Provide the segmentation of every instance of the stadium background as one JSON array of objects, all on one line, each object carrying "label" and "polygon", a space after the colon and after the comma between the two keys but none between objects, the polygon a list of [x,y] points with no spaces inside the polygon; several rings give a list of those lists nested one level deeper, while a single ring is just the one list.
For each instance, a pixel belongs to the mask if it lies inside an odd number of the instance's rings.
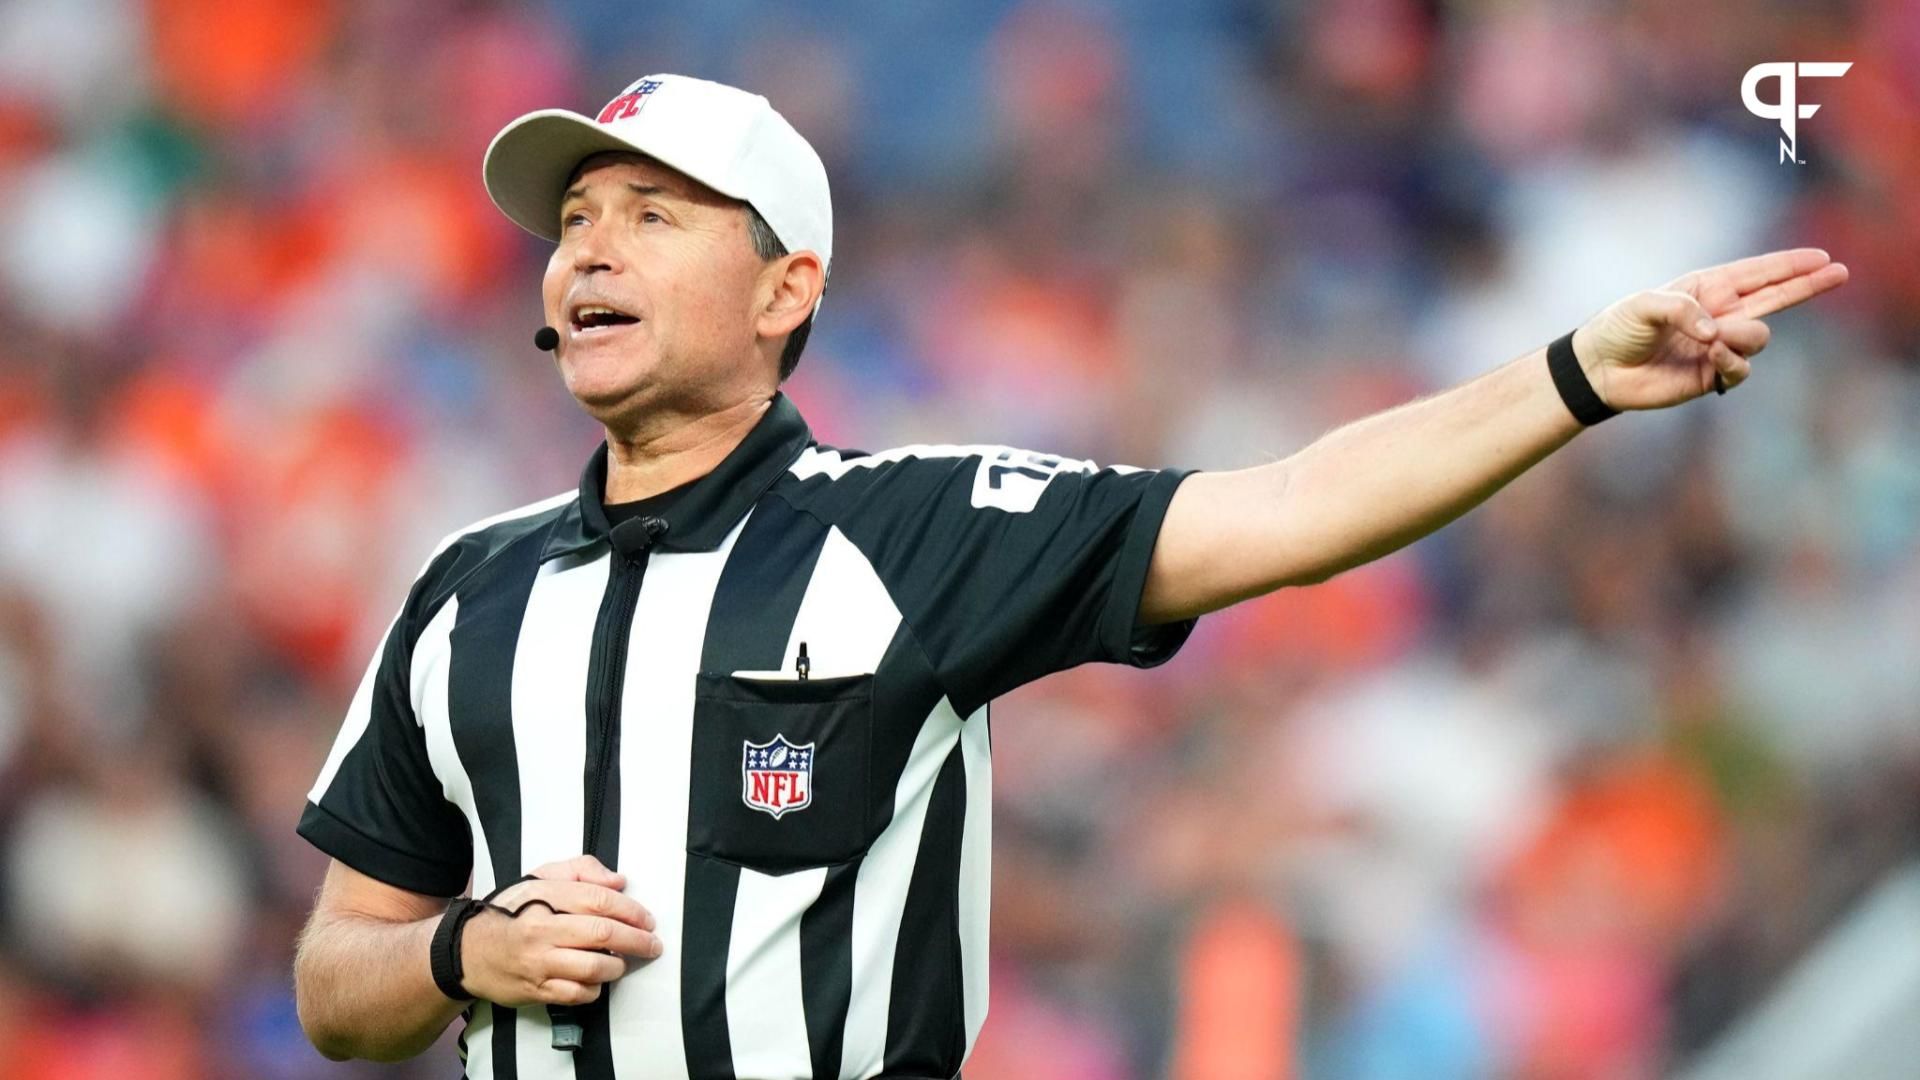
[{"label": "stadium background", "polygon": [[[998,707],[992,1013],[968,1078],[1633,1077],[1706,1069],[1729,1046],[1835,1044],[1856,1077],[1916,1037],[1914,870],[1920,827],[1920,259],[1920,4],[1861,3],[979,2],[650,3],[291,0],[11,0],[0,8],[0,1075],[10,1080],[453,1076],[451,1041],[403,1066],[328,1065],[301,1038],[289,990],[290,948],[325,862],[291,830],[372,644],[434,540],[462,522],[566,488],[597,436],[530,342],[545,251],[492,210],[478,180],[481,150],[504,120],[555,103],[590,111],[640,72],[698,73],[765,91],[824,154],[835,190],[839,260],[811,347],[789,389],[825,442],[870,448],[914,441],[1004,442],[1108,462],[1229,468],[1283,456],[1334,424],[1459,381],[1548,340],[1618,296],[1695,267],[1778,246],[1824,245],[1854,270],[1846,290],[1775,319],[1775,340],[1738,393],[1600,427],[1445,532],[1375,566],[1208,617],[1178,660],[1152,673],[1080,669],[1021,690]],[[1753,62],[1851,59],[1845,78],[1804,82],[1799,167],[1776,163],[1778,128],[1741,108],[1739,77]],[[1817,1008],[1775,998],[1815,978]]]}]

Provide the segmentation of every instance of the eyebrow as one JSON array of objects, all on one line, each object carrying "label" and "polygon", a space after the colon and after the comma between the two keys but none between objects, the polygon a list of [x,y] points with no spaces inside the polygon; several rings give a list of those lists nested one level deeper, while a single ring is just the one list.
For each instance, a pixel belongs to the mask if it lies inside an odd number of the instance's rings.
[{"label": "eyebrow", "polygon": [[[678,193],[661,186],[628,182],[625,186],[634,193],[644,196],[659,196],[678,197]],[[566,191],[563,195],[563,205],[568,202],[585,197],[588,185],[581,184]]]}]

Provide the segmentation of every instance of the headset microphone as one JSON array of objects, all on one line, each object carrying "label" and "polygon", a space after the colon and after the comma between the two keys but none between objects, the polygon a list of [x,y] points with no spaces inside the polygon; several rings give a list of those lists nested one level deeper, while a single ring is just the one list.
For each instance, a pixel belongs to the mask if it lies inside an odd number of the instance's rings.
[{"label": "headset microphone", "polygon": [[560,341],[560,335],[555,329],[549,326],[543,326],[536,331],[534,338],[534,343],[539,350],[552,352],[556,350]]}]

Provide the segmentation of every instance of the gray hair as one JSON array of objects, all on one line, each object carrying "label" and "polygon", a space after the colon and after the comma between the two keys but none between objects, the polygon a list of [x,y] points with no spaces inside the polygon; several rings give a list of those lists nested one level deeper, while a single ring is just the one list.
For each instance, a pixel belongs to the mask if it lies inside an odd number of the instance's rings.
[{"label": "gray hair", "polygon": [[[762,215],[750,203],[746,207],[748,218],[748,230],[755,254],[765,262],[790,254]],[[784,345],[779,364],[779,381],[784,382],[794,371],[810,334],[813,318],[811,312],[805,321],[790,333]]]}]

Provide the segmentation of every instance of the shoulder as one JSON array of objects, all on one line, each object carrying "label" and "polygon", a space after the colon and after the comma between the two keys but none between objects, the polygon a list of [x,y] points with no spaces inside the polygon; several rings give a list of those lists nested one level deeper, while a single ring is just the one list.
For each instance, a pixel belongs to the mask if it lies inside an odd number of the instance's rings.
[{"label": "shoulder", "polygon": [[578,498],[577,488],[469,523],[441,538],[424,564],[408,597],[406,615],[417,625],[422,625],[473,572],[509,546],[552,525]]},{"label": "shoulder", "polygon": [[450,549],[461,547],[472,549],[498,549],[531,532],[549,525],[579,498],[576,488],[477,520],[451,532],[440,540],[422,570],[423,574]]}]

